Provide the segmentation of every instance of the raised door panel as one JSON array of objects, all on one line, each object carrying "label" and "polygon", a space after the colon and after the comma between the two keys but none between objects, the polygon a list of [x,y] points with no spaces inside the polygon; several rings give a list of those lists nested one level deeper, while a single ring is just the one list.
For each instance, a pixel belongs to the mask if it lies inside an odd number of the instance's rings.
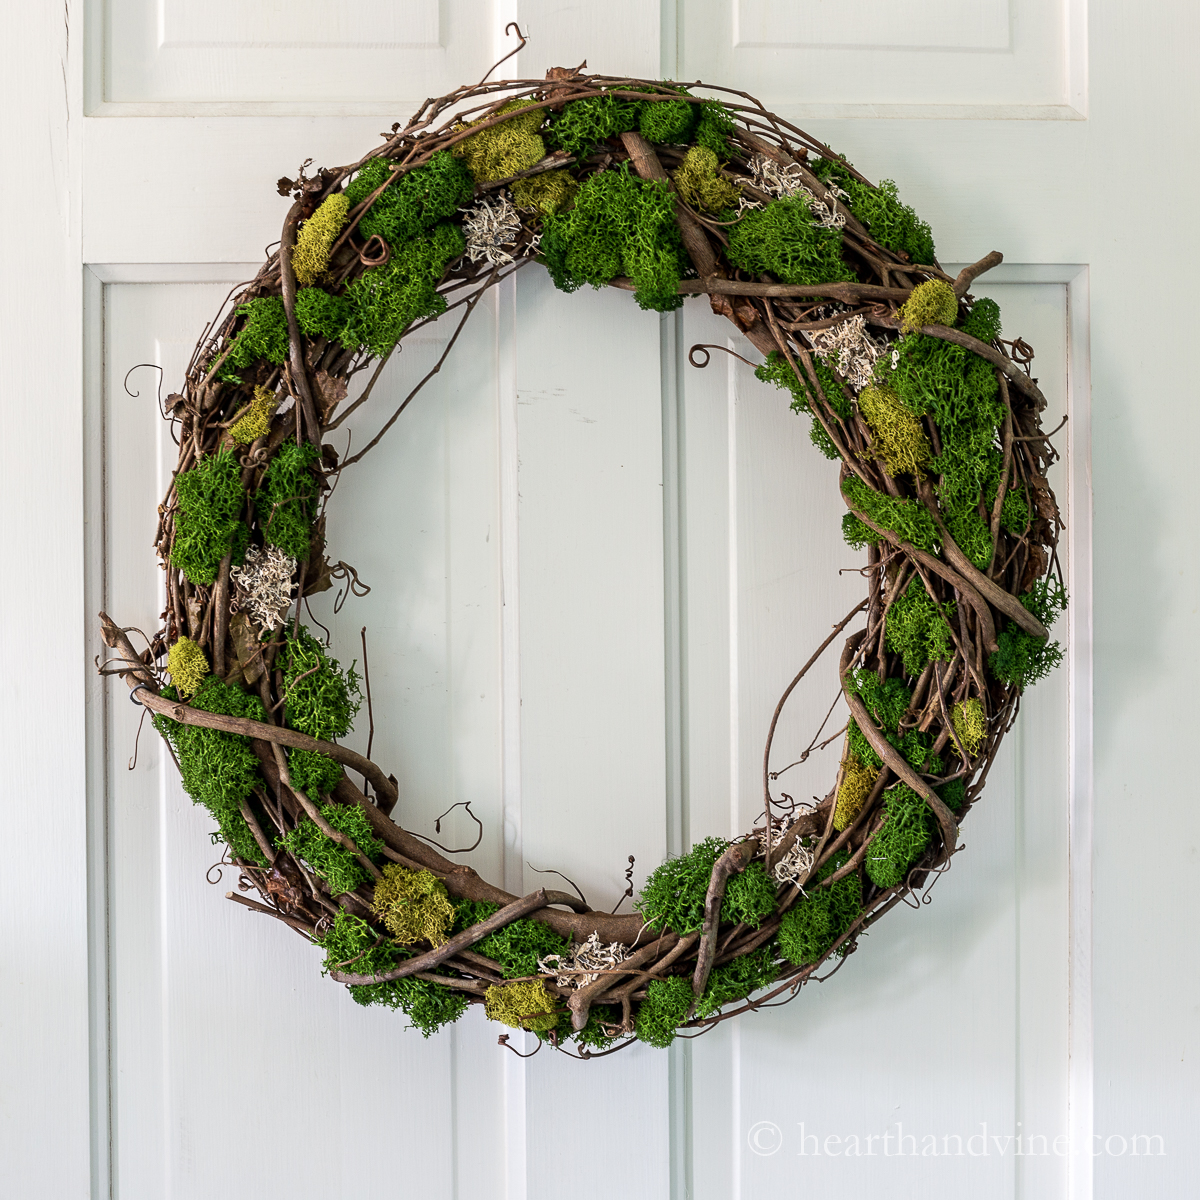
[{"label": "raised door panel", "polygon": [[1086,5],[1080,0],[920,0],[905,5],[876,0],[699,0],[682,11],[680,78],[698,78],[752,92],[771,109],[791,119],[819,116],[890,117],[975,117],[1075,119],[1086,113]]},{"label": "raised door panel", "polygon": [[[956,1196],[965,1185],[981,1196],[1058,1197],[1066,1185],[1067,1159],[1054,1140],[1068,1134],[1071,897],[1069,893],[1070,662],[1025,696],[1020,718],[991,773],[986,792],[963,826],[963,851],[914,911],[897,908],[872,931],[827,983],[805,986],[789,1004],[720,1026],[691,1045],[693,1179],[697,1198],[786,1190],[800,1173],[808,1185],[841,1194],[903,1184],[930,1196]],[[687,816],[690,840],[745,831],[762,811],[762,745],[774,704],[800,665],[864,593],[857,554],[842,543],[835,469],[807,442],[807,420],[789,412],[786,395],[755,381],[747,367],[733,358],[684,376],[684,449],[687,586]],[[802,682],[783,712],[772,753],[773,792],[802,802],[825,795],[836,775],[843,739],[805,753],[846,725],[836,677],[840,636]],[[1051,426],[1066,409],[1068,393],[1068,269],[1055,282],[978,285],[1001,304],[1007,335],[1033,343]],[[683,316],[685,344],[722,342],[744,352],[715,319],[697,306]],[[1068,452],[1050,475],[1069,522],[1078,444],[1059,435]],[[1017,1136],[1038,1138],[1033,1155],[1018,1154]],[[1054,630],[1066,646],[1074,613]],[[1038,269],[1012,268],[1010,277],[1037,279]]]}]

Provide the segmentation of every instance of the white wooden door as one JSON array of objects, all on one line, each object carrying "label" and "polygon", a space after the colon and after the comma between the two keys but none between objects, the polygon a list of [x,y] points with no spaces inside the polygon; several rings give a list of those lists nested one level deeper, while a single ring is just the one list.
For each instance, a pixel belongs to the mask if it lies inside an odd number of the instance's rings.
[{"label": "white wooden door", "polygon": [[[345,4],[88,0],[11,11],[4,90],[10,175],[3,319],[5,709],[8,931],[0,994],[4,1195],[152,1200],[232,1194],[704,1198],[808,1194],[1059,1198],[1189,1195],[1193,1174],[1195,964],[1186,916],[1196,827],[1185,765],[1195,652],[1188,455],[1196,423],[1184,358],[1190,331],[1166,288],[1197,242],[1190,210],[1196,95],[1189,55],[1198,20],[1180,0],[1156,0],[1129,23],[1118,6],[1075,0],[675,0],[583,6],[456,0]],[[317,954],[226,902],[204,874],[218,854],[149,730],[134,755],[138,710],[92,674],[97,609],[150,630],[161,606],[149,539],[172,448],[155,406],[156,363],[170,391],[206,319],[276,237],[285,208],[272,183],[311,156],[317,165],[351,161],[425,97],[477,77],[511,45],[501,31],[514,18],[533,40],[503,71],[531,76],[560,64],[741,86],[899,188],[933,226],[944,265],[1001,248],[1007,262],[976,289],[1000,301],[1007,333],[1032,342],[1051,414],[1070,413],[1055,485],[1070,524],[1068,662],[1028,696],[954,867],[919,912],[894,912],[826,985],[662,1054],[642,1047],[590,1064],[510,1053],[476,1011],[428,1042],[319,978]],[[471,864],[516,892],[535,886],[534,868],[561,868],[601,907],[672,852],[752,824],[765,724],[784,683],[861,591],[841,535],[834,475],[783,402],[732,358],[696,372],[685,356],[693,342],[736,343],[699,301],[662,319],[615,292],[559,295],[535,266],[481,305],[442,374],[340,490],[331,508],[330,543],[375,591],[318,613],[346,661],[369,634],[379,759],[401,779],[403,823],[424,833],[450,804],[469,799],[487,833]],[[351,434],[358,447],[447,335],[435,326],[405,351]],[[834,693],[832,662],[788,709],[775,763],[798,757]],[[794,796],[825,792],[834,750],[782,777]],[[442,824],[444,839],[468,832],[460,813]]]}]

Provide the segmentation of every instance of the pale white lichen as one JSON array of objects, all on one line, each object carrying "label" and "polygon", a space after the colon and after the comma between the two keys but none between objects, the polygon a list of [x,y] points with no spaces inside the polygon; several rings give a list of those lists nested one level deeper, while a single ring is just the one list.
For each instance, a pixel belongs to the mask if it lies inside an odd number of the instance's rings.
[{"label": "pale white lichen", "polygon": [[[774,199],[798,196],[806,198],[815,222],[821,228],[843,228],[846,223],[846,215],[838,210],[837,200],[848,198],[848,194],[834,183],[827,184],[827,190],[832,200],[832,208],[806,184],[802,167],[798,163],[781,164],[762,154],[755,154],[749,161],[752,185],[759,191]],[[763,201],[744,197],[739,203],[739,210],[763,207]]]},{"label": "pale white lichen", "polygon": [[594,931],[585,942],[572,948],[567,955],[552,954],[538,960],[539,969],[554,976],[554,982],[562,987],[581,988],[593,982],[599,977],[598,972],[615,967],[628,956],[629,948],[621,943],[602,944]]},{"label": "pale white lichen", "polygon": [[263,630],[273,630],[285,622],[291,605],[297,561],[273,545],[264,549],[252,545],[247,551],[242,565],[230,568],[230,579],[234,586],[233,611],[245,611]]},{"label": "pale white lichen", "polygon": [[[789,849],[775,865],[772,874],[779,885],[798,884],[810,874],[814,864],[814,847],[805,843],[811,839],[797,838]],[[811,815],[816,809],[816,805],[804,804],[797,807],[793,818],[782,832],[784,834],[802,817]]]},{"label": "pale white lichen", "polygon": [[797,884],[808,876],[813,866],[814,860],[813,850],[803,844],[802,840],[798,839],[774,867],[774,878],[778,884]]},{"label": "pale white lichen", "polygon": [[805,332],[814,351],[828,362],[859,391],[869,385],[873,378],[877,358],[889,348],[886,340],[873,338],[867,330],[864,318],[860,313],[826,329]]},{"label": "pale white lichen", "polygon": [[[467,257],[474,263],[482,260],[495,267],[507,265],[515,261],[513,253],[521,236],[522,228],[521,218],[506,191],[501,191],[493,197],[483,199],[475,206],[466,210],[463,226],[467,247]],[[532,254],[536,249],[539,238],[535,236],[523,249],[523,254]]]}]

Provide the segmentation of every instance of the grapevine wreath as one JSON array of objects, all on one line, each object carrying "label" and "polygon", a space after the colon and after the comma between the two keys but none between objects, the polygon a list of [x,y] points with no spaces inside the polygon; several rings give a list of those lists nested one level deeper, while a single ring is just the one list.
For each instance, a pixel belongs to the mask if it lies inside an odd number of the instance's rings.
[{"label": "grapevine wreath", "polygon": [[[278,184],[293,199],[278,248],[204,333],[165,412],[178,436],[179,462],[160,512],[156,544],[167,577],[165,622],[144,654],[102,613],[108,672],[122,675],[172,751],[188,794],[210,812],[246,892],[229,898],[279,920],[324,950],[324,970],[360,1003],[397,1007],[426,1035],[480,1003],[490,1018],[588,1058],[640,1040],[656,1047],[796,991],[853,950],[860,934],[947,864],[1025,689],[1061,660],[1046,630],[1066,602],[1055,548],[1063,525],[1045,475],[1056,455],[1039,423],[1045,401],[1029,370],[1030,347],[1002,339],[998,305],[967,294],[973,278],[1002,260],[996,252],[951,278],[937,264],[931,232],[888,182],[873,186],[845,159],[739,91],[585,73],[553,69],[543,81],[480,82],[426,103],[359,162]],[[336,476],[371,450],[442,363],[486,289],[536,260],[564,292],[602,284],[629,290],[640,308],[666,313],[701,295],[762,353],[756,376],[788,392],[792,409],[810,417],[812,442],[839,467],[845,541],[867,552],[867,597],[841,621],[786,692],[768,732],[763,811],[754,830],[733,842],[711,837],[651,872],[629,915],[592,911],[578,895],[544,888],[520,897],[504,892],[390,820],[399,792],[394,776],[336,740],[349,732],[361,699],[360,682],[300,620],[303,600],[354,573],[326,556],[323,505]],[[861,613],[866,625],[843,643],[839,683],[850,712],[837,777],[823,802],[802,807],[771,796],[770,741],[786,698],[822,652]],[[459,322],[442,355],[365,447],[341,461],[324,437],[364,404],[403,338],[455,310]]]}]

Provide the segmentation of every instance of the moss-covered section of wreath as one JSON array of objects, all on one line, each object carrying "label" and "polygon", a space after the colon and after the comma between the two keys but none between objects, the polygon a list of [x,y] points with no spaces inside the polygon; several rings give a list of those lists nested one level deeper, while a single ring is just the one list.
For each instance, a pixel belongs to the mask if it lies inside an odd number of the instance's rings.
[{"label": "moss-covered section of wreath", "polygon": [[[884,823],[867,849],[864,868],[871,881],[884,890],[896,887],[904,881],[910,869],[928,848],[936,827],[936,818],[926,801],[907,784],[899,783],[887,791],[884,800]],[[965,801],[965,788],[962,779],[954,780],[935,791],[952,812],[960,811]]]},{"label": "moss-covered section of wreath", "polygon": [[[735,129],[734,115],[725,105],[713,100],[693,101],[668,99],[642,101],[608,93],[565,103],[561,113],[553,118],[545,136],[548,143],[579,158],[587,156],[602,143],[635,129],[650,143],[680,145],[692,142],[721,155],[728,155],[728,139]],[[686,96],[688,91],[681,87],[678,94]]]},{"label": "moss-covered section of wreath", "polygon": [[[998,491],[1003,461],[996,434],[1005,414],[993,365],[964,347],[919,333],[904,337],[896,344],[895,365],[881,357],[877,371],[904,407],[917,418],[930,414],[938,427],[942,452],[928,462],[930,472],[939,477],[935,487],[940,513],[952,538],[974,565],[983,570],[989,566],[993,547],[988,521],[980,511],[981,498],[990,505]],[[1000,335],[1000,310],[992,300],[978,300],[961,325],[963,331],[987,344]],[[1029,521],[1029,508],[1022,490],[1010,489],[1001,510],[1001,526],[1010,533],[1021,534]],[[887,521],[876,522],[894,530]]]},{"label": "moss-covered section of wreath", "polygon": [[[178,761],[184,789],[195,803],[202,804],[217,823],[219,834],[235,857],[265,867],[266,860],[241,812],[241,805],[262,782],[257,761],[245,736],[176,721],[157,713],[152,718],[156,730],[169,742]],[[191,698],[191,707],[210,713],[265,721],[265,710],[260,700],[210,674]],[[161,693],[169,700],[179,699],[178,691],[169,686]]]},{"label": "moss-covered section of wreath", "polygon": [[249,540],[249,529],[245,522],[246,496],[241,484],[241,469],[232,450],[224,449],[216,454],[201,458],[195,467],[176,476],[175,487],[178,504],[174,522],[175,534],[171,552],[171,564],[181,569],[191,583],[206,586],[215,583],[224,555],[230,554],[234,563],[242,563]]},{"label": "moss-covered section of wreath", "polygon": [[790,962],[797,965],[806,965],[818,961],[851,927],[862,910],[861,881],[854,871],[830,886],[821,883],[849,862],[849,852],[843,851],[830,859],[818,873],[816,883],[809,885],[808,894],[800,899],[782,918],[778,938],[779,951]]},{"label": "moss-covered section of wreath", "polygon": [[[842,491],[851,506],[874,524],[894,534],[900,541],[930,553],[935,552],[939,542],[939,534],[934,518],[919,500],[892,496],[874,489],[856,476],[849,476],[842,482]],[[848,543],[857,548],[878,542],[881,537],[851,511],[843,520],[843,536]]]},{"label": "moss-covered section of wreath", "polygon": [[397,944],[408,945],[418,942],[427,942],[434,948],[446,942],[449,928],[457,916],[455,907],[449,899],[446,884],[427,870],[412,870],[391,862],[383,868],[382,874],[375,884],[371,910],[382,919]]},{"label": "moss-covered section of wreath", "polygon": [[[858,668],[847,677],[848,687],[861,698],[868,712],[889,743],[916,769],[932,774],[941,774],[945,765],[940,756],[932,754],[933,739],[930,733],[911,728],[900,735],[899,724],[911,701],[912,691],[901,679],[893,677],[881,682],[874,671]],[[847,728],[848,750],[864,766],[879,769],[884,764],[860,728],[857,721],[852,717]]]},{"label": "moss-covered section of wreath", "polygon": [[[552,954],[567,955],[570,944],[543,922],[522,918],[489,935],[476,944],[472,949],[498,963],[505,978],[512,979],[539,974],[538,959]],[[457,904],[457,917],[451,932],[456,933],[477,924],[498,911],[499,905],[484,901],[462,901]]]},{"label": "moss-covered section of wreath", "polygon": [[936,253],[930,226],[918,217],[914,210],[900,201],[896,184],[890,180],[882,180],[878,187],[872,187],[856,178],[840,161],[819,158],[814,165],[814,172],[826,185],[835,184],[849,195],[849,206],[854,215],[869,229],[875,240],[888,249],[906,255],[911,262],[928,265],[935,262]]},{"label": "moss-covered section of wreath", "polygon": [[[468,1002],[464,993],[431,981],[409,977],[375,984],[350,986],[348,990],[356,1003],[364,1006],[377,1004],[402,1011],[408,1018],[411,1026],[419,1029],[426,1038],[443,1026],[457,1020],[467,1010]],[[334,970],[363,975],[386,972],[408,957],[408,953],[385,941],[379,945],[379,935],[367,922],[352,914],[340,913],[327,932],[315,939],[325,952],[324,973]]]},{"label": "moss-covered section of wreath", "polygon": [[885,639],[887,649],[901,656],[905,674],[914,677],[920,675],[930,660],[950,662],[955,648],[950,622],[956,616],[956,602],[938,603],[930,596],[921,577],[914,577],[903,592],[892,602],[886,618]]},{"label": "moss-covered section of wreath", "polygon": [[[731,843],[711,836],[698,843],[686,854],[666,861],[650,874],[634,906],[643,916],[647,925],[656,930],[669,929],[681,935],[698,931],[703,927],[706,896],[714,864]],[[729,877],[721,908],[720,921],[727,923],[739,922],[756,929],[776,908],[776,887],[760,861],[751,861],[744,870]]]},{"label": "moss-covered section of wreath", "polygon": [[[342,670],[338,661],[328,655],[322,643],[301,626],[297,634],[288,634],[280,659],[284,675],[285,719],[288,726],[317,739],[331,741],[348,733],[361,702],[360,683],[353,664],[346,672]],[[333,791],[342,775],[342,767],[334,760],[316,751],[292,748],[287,753],[292,786],[305,792],[314,800]]]},{"label": "moss-covered section of wreath", "polygon": [[288,358],[289,344],[286,313],[283,301],[280,295],[254,298],[236,308],[237,315],[244,318],[242,326],[232,340],[225,358],[217,372],[217,378],[223,381],[241,383],[240,374],[262,359],[279,366]]},{"label": "moss-covered section of wreath", "polygon": [[824,228],[814,219],[809,198],[802,194],[773,200],[762,209],[748,211],[728,232],[729,242],[726,253],[731,264],[755,276],[765,272],[781,283],[810,286],[838,282],[852,282],[857,278],[842,257],[842,232],[836,228]]},{"label": "moss-covered section of wreath", "polygon": [[773,982],[778,972],[776,948],[771,944],[739,956],[728,963],[713,968],[704,992],[696,1003],[694,1017],[701,1018],[712,1016],[726,1005],[742,1000]]},{"label": "moss-covered section of wreath", "polygon": [[358,231],[364,239],[378,234],[394,250],[417,238],[471,200],[474,192],[474,180],[468,167],[451,153],[439,150],[428,163],[393,178],[395,163],[381,156],[369,160],[344,190],[351,205],[356,207],[382,185],[387,184],[359,222]]},{"label": "moss-covered section of wreath", "polygon": [[570,211],[545,218],[540,251],[556,287],[570,293],[587,283],[600,288],[618,276],[628,275],[635,284],[635,299],[642,308],[669,312],[683,304],[677,288],[688,264],[674,215],[674,198],[666,181],[642,180],[631,173],[627,164],[591,175],[582,185]]},{"label": "moss-covered section of wreath", "polygon": [[408,243],[393,244],[391,256],[386,264],[367,270],[347,287],[345,295],[352,309],[352,316],[346,328],[339,336],[345,343],[365,345],[372,355],[382,357],[389,353],[409,325],[418,320],[439,315],[446,310],[446,301],[436,290],[450,263],[464,253],[465,241],[458,225],[447,221],[436,224],[429,233]]},{"label": "moss-covered section of wreath", "polygon": [[646,996],[639,1007],[635,1022],[636,1035],[640,1041],[657,1048],[667,1048],[675,1038],[677,1029],[686,1019],[694,997],[690,978],[674,976],[666,979],[654,979],[649,983]]},{"label": "moss-covered section of wreath", "polygon": [[267,544],[277,546],[293,559],[305,560],[309,557],[313,523],[317,513],[319,486],[311,467],[320,459],[320,450],[309,442],[299,445],[288,442],[281,447],[269,465],[255,499],[259,527]]},{"label": "moss-covered section of wreath", "polygon": [[[1042,679],[1062,662],[1063,652],[1059,643],[1044,640],[1024,631],[1010,619],[1005,628],[997,634],[998,649],[989,656],[988,665],[992,674],[1002,682],[1023,690]],[[1019,597],[1021,604],[1047,628],[1053,625],[1059,614],[1067,608],[1067,594],[1058,578],[1050,577],[1037,582],[1030,591]]]},{"label": "moss-covered section of wreath", "polygon": [[509,116],[505,120],[468,137],[452,146],[450,152],[464,162],[476,183],[482,183],[509,178],[534,166],[546,155],[546,144],[539,132],[546,116],[546,109],[531,107],[528,99],[515,99],[500,106],[496,112],[466,123],[463,128],[472,128],[500,116]]},{"label": "moss-covered section of wreath", "polygon": [[713,151],[703,146],[692,146],[687,152],[681,164],[672,174],[677,193],[684,202],[695,208],[711,213],[719,213],[736,205],[741,195],[740,189],[720,173],[720,160]]},{"label": "moss-covered section of wreath", "polygon": [[[325,881],[334,896],[349,892],[370,881],[372,877],[352,850],[326,835],[314,821],[305,817],[296,828],[277,840],[277,844],[284,847],[296,858],[306,863],[313,872]],[[374,837],[370,824],[360,808],[324,802],[317,807],[325,821],[334,829],[352,838],[360,851],[373,861],[381,859],[384,844]]]}]

